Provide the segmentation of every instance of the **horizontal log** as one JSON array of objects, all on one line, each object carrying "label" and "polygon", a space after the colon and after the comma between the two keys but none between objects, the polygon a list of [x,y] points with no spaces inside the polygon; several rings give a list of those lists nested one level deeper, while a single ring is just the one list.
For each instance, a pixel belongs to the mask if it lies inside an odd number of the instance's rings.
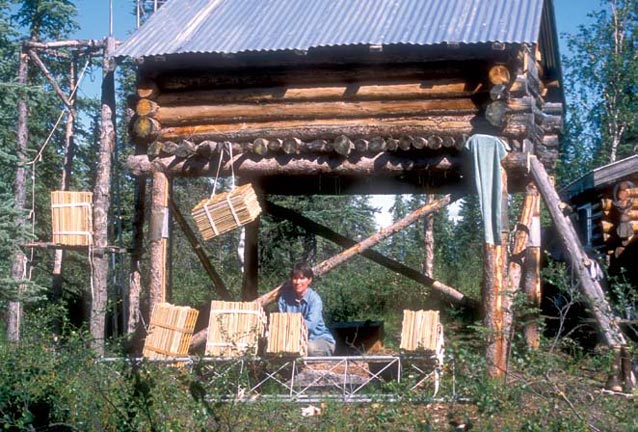
[{"label": "horizontal log", "polygon": [[562,132],[563,126],[563,118],[561,115],[557,115],[541,114],[540,116],[541,124],[543,131],[548,134],[558,134]]},{"label": "horizontal log", "polygon": [[488,74],[490,82],[494,85],[501,85],[510,83],[511,76],[510,72],[505,65],[496,65],[491,67]]},{"label": "horizontal log", "polygon": [[190,105],[170,107],[160,106],[157,111],[146,114],[156,119],[165,127],[172,126],[206,124],[223,124],[239,122],[255,122],[266,121],[279,118],[284,120],[307,119],[333,119],[346,118],[389,117],[422,115],[427,112],[433,115],[449,113],[455,115],[469,114],[478,112],[477,106],[470,98],[465,99],[447,99],[388,101],[332,102],[313,102],[261,104],[199,105]]},{"label": "horizontal log", "polygon": [[546,147],[550,147],[555,148],[559,146],[560,141],[558,136],[556,135],[548,135],[543,137],[542,144],[546,146]]},{"label": "horizontal log", "polygon": [[463,81],[430,80],[396,84],[392,83],[384,84],[364,84],[358,83],[334,85],[323,85],[312,87],[301,87],[283,86],[264,88],[245,88],[214,90],[175,92],[159,94],[156,100],[160,106],[174,106],[213,103],[257,103],[332,100],[390,100],[440,97],[455,98],[471,96],[478,89]]},{"label": "horizontal log", "polygon": [[155,102],[147,98],[141,98],[136,102],[135,109],[135,113],[139,116],[155,116],[159,109],[159,105]]},{"label": "horizontal log", "polygon": [[[613,201],[612,199],[607,198],[603,198],[601,201],[602,210],[605,211],[609,211],[613,209],[614,208]],[[633,201],[632,199],[632,204],[631,208],[637,210],[638,210],[638,200],[634,199]]]},{"label": "horizontal log", "polygon": [[[307,87],[311,85],[321,86],[328,82],[330,86],[339,83],[364,83],[379,82],[379,77],[383,77],[386,82],[395,83],[413,82],[418,79],[427,82],[439,80],[443,83],[452,83],[457,82],[461,79],[449,77],[466,77],[470,71],[479,70],[480,62],[471,63],[467,62],[439,62],[433,65],[413,64],[403,64],[399,67],[385,66],[375,66],[324,68],[314,66],[310,74],[307,69],[292,68],[288,69],[276,68],[253,68],[236,71],[224,72],[214,71],[186,76],[178,73],[167,73],[159,77],[155,81],[163,93],[173,90],[197,90],[221,88],[275,87],[286,84],[301,87]],[[476,84],[468,81],[468,88],[475,88]],[[478,69],[472,69],[473,64]]]},{"label": "horizontal log", "polygon": [[[607,234],[611,233],[615,230],[616,226],[614,223],[605,220],[601,220],[600,224],[600,228],[602,232]],[[636,220],[630,220],[629,225],[635,234],[638,234],[638,221]]]},{"label": "horizontal log", "polygon": [[[142,117],[134,117],[131,123],[130,132],[131,138],[137,143],[147,143],[158,139],[161,133],[161,126],[157,120],[144,116]],[[173,141],[179,141],[178,139]]]},{"label": "horizontal log", "polygon": [[[407,172],[447,171],[461,168],[462,158],[444,156],[411,158],[399,156],[394,153],[381,153],[372,157],[358,155],[355,160],[351,161],[338,155],[326,155],[294,156],[282,155],[278,157],[262,159],[248,154],[234,155],[232,162],[225,159],[220,168],[220,176],[231,176],[231,164],[235,175],[250,177],[281,175],[308,175],[327,174],[351,176],[365,176],[374,174],[376,176],[393,176]],[[135,155],[128,158],[127,165],[131,173],[136,176],[143,176],[151,174],[154,170],[161,169],[172,176],[216,176],[219,162],[218,157],[206,160],[198,158],[194,158],[183,160],[174,157],[158,158],[151,161],[146,155]]]},{"label": "horizontal log", "polygon": [[340,135],[345,135],[353,139],[377,136],[386,136],[399,137],[403,135],[421,136],[434,135],[471,135],[477,133],[496,134],[511,138],[523,138],[527,136],[529,118],[519,115],[511,116],[502,132],[496,130],[483,118],[472,115],[446,116],[413,117],[409,119],[389,118],[385,119],[371,118],[332,120],[318,120],[267,122],[248,124],[231,124],[167,127],[162,129],[158,139],[178,142],[184,139],[199,142],[204,140],[221,141],[252,141],[259,138],[265,139],[295,137],[305,141],[312,141],[316,139],[333,139]]},{"label": "horizontal log", "polygon": [[546,102],[543,106],[542,108],[543,112],[549,115],[555,115],[562,116],[564,113],[564,108],[562,103]]},{"label": "horizontal log", "polygon": [[28,40],[23,42],[24,46],[29,48],[42,49],[69,48],[89,48],[102,49],[106,47],[106,43],[105,40],[72,40],[58,41],[46,42],[30,41]]}]

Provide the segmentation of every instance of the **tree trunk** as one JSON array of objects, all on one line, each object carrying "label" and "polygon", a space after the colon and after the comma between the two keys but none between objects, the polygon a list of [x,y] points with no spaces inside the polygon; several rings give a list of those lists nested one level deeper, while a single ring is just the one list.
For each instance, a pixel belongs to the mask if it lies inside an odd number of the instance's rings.
[{"label": "tree trunk", "polygon": [[510,329],[512,321],[511,300],[506,281],[507,263],[507,243],[508,239],[507,230],[507,176],[505,170],[501,167],[502,187],[501,195],[502,203],[501,217],[503,221],[501,237],[501,244],[484,244],[484,257],[485,261],[482,292],[482,296],[484,317],[483,321],[488,331],[486,351],[486,359],[490,376],[495,377],[502,377],[507,371],[507,363],[509,348]]},{"label": "tree trunk", "polygon": [[[423,274],[429,278],[433,278],[434,262],[434,246],[435,248],[434,239],[434,215],[431,214],[424,217],[424,224],[423,228],[424,236],[425,257],[423,265]],[[434,200],[434,195],[427,195],[427,204],[431,204]]]},{"label": "tree trunk", "polygon": [[[169,180],[163,172],[154,172],[152,180],[151,205],[151,218],[149,235],[150,275],[149,298],[149,313],[152,312],[154,305],[166,301],[166,288],[167,284],[166,275],[168,236],[168,221],[169,217],[168,202]],[[147,318],[146,322],[150,322]]]},{"label": "tree trunk", "polygon": [[[28,63],[28,56],[24,51],[20,53],[18,76],[18,82],[21,87],[20,97],[18,101],[18,110],[17,133],[16,152],[18,160],[14,188],[14,203],[17,209],[24,210],[26,202],[26,185],[27,175],[25,167],[27,160],[28,130],[27,126],[28,116],[26,97],[26,91]],[[22,282],[26,279],[27,258],[19,247],[15,252],[12,258],[11,273],[12,280],[19,284],[17,298],[9,300],[7,311],[7,337],[9,341],[18,342],[20,338],[22,319],[22,298],[26,288]],[[23,214],[19,213],[16,219],[16,226],[24,226],[27,221]]]},{"label": "tree trunk", "polygon": [[245,232],[243,266],[243,276],[241,296],[242,301],[249,301],[258,298],[258,242],[260,219],[258,218],[245,226]]},{"label": "tree trunk", "polygon": [[[64,147],[64,164],[61,177],[60,188],[61,191],[67,191],[72,173],[73,162],[75,151],[74,134],[76,113],[75,106],[75,99],[71,96],[71,100],[67,99],[65,103],[69,104],[66,123]],[[55,251],[54,257],[52,288],[53,296],[56,301],[62,296],[63,275],[63,262],[65,254],[64,250],[59,249]],[[73,90],[76,84],[76,74],[74,61],[70,61],[69,82],[70,94],[73,95]]]},{"label": "tree trunk", "polygon": [[133,222],[133,245],[130,257],[130,264],[129,287],[127,311],[127,334],[131,336],[132,352],[139,353],[142,351],[142,341],[143,328],[141,328],[141,305],[140,300],[142,289],[141,263],[143,254],[144,227],[145,209],[146,183],[146,178],[137,178],[136,181],[134,203],[135,201],[135,210]]},{"label": "tree trunk", "polygon": [[[104,53],[101,111],[101,127],[99,157],[93,196],[94,200],[93,220],[94,244],[95,248],[105,248],[108,243],[108,214],[110,206],[110,196],[112,156],[115,145],[115,84],[114,80],[115,64],[112,54],[115,47],[115,40],[109,36]],[[108,291],[107,282],[109,267],[108,258],[105,253],[98,253],[94,251],[91,257],[93,268],[91,289],[92,299],[90,315],[90,330],[93,340],[93,349],[101,356],[104,352],[105,325]]]},{"label": "tree trunk", "polygon": [[[540,270],[541,260],[540,247],[541,243],[540,198],[537,188],[531,183],[528,187],[528,196],[531,195],[532,199],[528,240],[528,244],[523,262],[523,290],[527,299],[528,306],[537,310],[540,308],[541,300],[541,287]],[[536,350],[540,347],[540,334],[538,326],[539,313],[535,312],[529,314],[523,318],[524,324],[524,333],[527,344],[531,349]]]}]

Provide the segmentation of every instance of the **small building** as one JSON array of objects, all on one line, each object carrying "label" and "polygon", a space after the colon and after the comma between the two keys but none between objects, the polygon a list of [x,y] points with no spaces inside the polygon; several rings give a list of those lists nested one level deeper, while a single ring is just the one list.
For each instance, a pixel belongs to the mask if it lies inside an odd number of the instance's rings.
[{"label": "small building", "polygon": [[574,211],[573,217],[584,245],[593,253],[603,258],[604,263],[608,264],[611,276],[621,276],[634,287],[638,286],[638,269],[635,264],[638,259],[638,171],[638,154],[595,169],[563,188],[560,192],[564,200],[570,203]]},{"label": "small building", "polygon": [[[116,57],[134,59],[138,69],[136,92],[129,100],[133,115],[130,130],[136,149],[127,164],[134,176],[152,178],[151,241],[151,301],[162,301],[165,292],[166,240],[160,233],[168,210],[168,184],[173,177],[234,176],[254,186],[260,195],[454,193],[457,198],[475,192],[468,152],[463,151],[469,137],[478,135],[496,138],[509,149],[502,161],[503,194],[526,190],[529,158],[534,156],[550,171],[558,158],[558,144],[563,118],[563,90],[552,0],[330,0],[169,0],[139,29],[115,51]],[[502,271],[495,258],[485,273],[493,307],[505,313],[506,306],[495,298],[503,295],[495,274]],[[500,364],[508,351],[501,346],[497,350]]]}]

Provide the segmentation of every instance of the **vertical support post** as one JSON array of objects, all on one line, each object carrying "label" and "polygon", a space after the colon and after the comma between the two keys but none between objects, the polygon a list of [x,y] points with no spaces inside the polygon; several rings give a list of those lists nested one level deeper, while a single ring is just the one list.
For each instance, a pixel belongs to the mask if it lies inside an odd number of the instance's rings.
[{"label": "vertical support post", "polygon": [[510,294],[507,289],[506,281],[507,261],[507,243],[508,239],[507,220],[507,174],[501,167],[502,191],[501,198],[502,202],[501,206],[502,228],[500,244],[484,243],[484,257],[485,261],[483,278],[482,297],[484,317],[484,324],[488,330],[488,339],[486,349],[486,358],[488,365],[488,373],[493,377],[503,377],[507,370],[507,362],[509,347],[509,331],[512,323]]},{"label": "vertical support post", "polygon": [[[70,96],[68,100],[71,104],[67,112],[64,147],[64,164],[61,177],[60,190],[67,191],[69,186],[69,182],[71,177],[75,150],[74,134],[76,113],[75,104],[76,98],[72,96],[76,83],[75,59],[73,57],[70,62],[69,79]],[[52,274],[53,278],[52,283],[52,290],[54,298],[57,300],[61,297],[63,280],[63,264],[65,253],[63,249],[55,249],[54,262]]]},{"label": "vertical support post", "polygon": [[245,226],[244,265],[244,269],[241,296],[242,300],[246,301],[255,300],[258,296],[258,238],[259,234],[260,218],[259,217]]},{"label": "vertical support post", "polygon": [[112,54],[115,48],[115,41],[114,37],[107,37],[103,60],[103,76],[101,102],[101,126],[99,156],[94,192],[93,225],[94,247],[91,253],[91,259],[93,270],[92,274],[91,291],[92,297],[90,315],[90,330],[93,340],[93,349],[101,356],[104,352],[105,322],[108,292],[107,287],[107,280],[109,268],[109,261],[104,251],[108,243],[108,217],[110,202],[112,156],[115,146],[115,62]]},{"label": "vertical support post", "polygon": [[[527,196],[531,198],[532,213],[529,228],[529,237],[528,246],[525,252],[523,274],[523,290],[527,299],[528,307],[539,310],[541,301],[541,281],[540,277],[541,255],[540,247],[541,245],[541,231],[540,196],[534,184],[528,185]],[[540,335],[538,327],[539,312],[527,315],[524,321],[524,334],[526,342],[529,348],[536,350],[540,347]]]},{"label": "vertical support post", "polygon": [[[14,205],[21,211],[16,218],[16,226],[22,226],[26,224],[26,219],[23,212],[26,202],[26,184],[27,176],[25,166],[27,159],[28,130],[27,126],[28,116],[27,110],[26,89],[28,65],[28,56],[23,47],[19,57],[18,80],[20,87],[20,96],[18,100],[17,140],[16,145],[16,153],[18,160],[14,185]],[[18,284],[18,296],[8,302],[7,315],[7,337],[9,341],[16,342],[20,340],[22,317],[22,298],[25,288],[23,282],[26,278],[27,258],[20,248],[16,248],[12,258],[11,273],[12,280]]]},{"label": "vertical support post", "polygon": [[[144,233],[143,229],[145,214],[146,178],[139,176],[136,180],[135,195],[134,199],[135,203],[135,210],[133,222],[133,245],[130,260],[129,289],[127,306],[125,309],[127,312],[127,335],[137,335],[142,333],[139,327],[141,323],[140,297],[142,289],[141,266],[141,262],[143,254],[143,247]],[[141,353],[141,346],[137,346],[141,341],[134,337],[133,344],[134,350],[140,349]]]},{"label": "vertical support post", "polygon": [[152,311],[155,304],[166,301],[166,294],[167,280],[166,275],[169,213],[168,204],[169,180],[165,173],[158,171],[154,171],[152,178],[151,203],[151,216],[149,236],[150,262],[149,310],[149,314]]},{"label": "vertical support post", "polygon": [[[434,248],[435,244],[434,233],[434,214],[430,214],[424,217],[424,225],[423,229],[424,233],[424,239],[425,257],[423,265],[423,274],[431,278],[433,277],[434,263]],[[426,204],[431,204],[434,200],[434,195],[428,193],[426,201]]]}]

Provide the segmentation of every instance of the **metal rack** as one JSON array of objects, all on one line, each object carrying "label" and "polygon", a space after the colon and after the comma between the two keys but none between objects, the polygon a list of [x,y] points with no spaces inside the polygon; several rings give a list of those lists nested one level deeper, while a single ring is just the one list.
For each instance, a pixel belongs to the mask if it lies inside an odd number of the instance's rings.
[{"label": "metal rack", "polygon": [[192,370],[208,390],[212,399],[247,402],[265,400],[276,400],[294,402],[316,402],[328,400],[337,400],[343,402],[361,402],[411,400],[435,401],[439,392],[442,374],[444,369],[450,372],[451,395],[455,394],[454,362],[451,358],[444,364],[430,357],[388,355],[384,356],[348,356],[287,358],[241,358],[235,359],[203,358],[192,364]]},{"label": "metal rack", "polygon": [[[456,399],[454,359],[439,356],[397,355],[369,356],[356,356],[277,358],[255,357],[231,358],[193,357],[155,359],[137,358],[133,359],[105,358],[101,362],[124,361],[134,363],[165,364],[187,369],[203,388],[210,400],[234,402],[254,402],[270,400],[289,402],[312,403],[331,400],[348,403],[352,402],[399,401],[431,402]],[[444,371],[445,379],[446,398],[439,396]]]}]

